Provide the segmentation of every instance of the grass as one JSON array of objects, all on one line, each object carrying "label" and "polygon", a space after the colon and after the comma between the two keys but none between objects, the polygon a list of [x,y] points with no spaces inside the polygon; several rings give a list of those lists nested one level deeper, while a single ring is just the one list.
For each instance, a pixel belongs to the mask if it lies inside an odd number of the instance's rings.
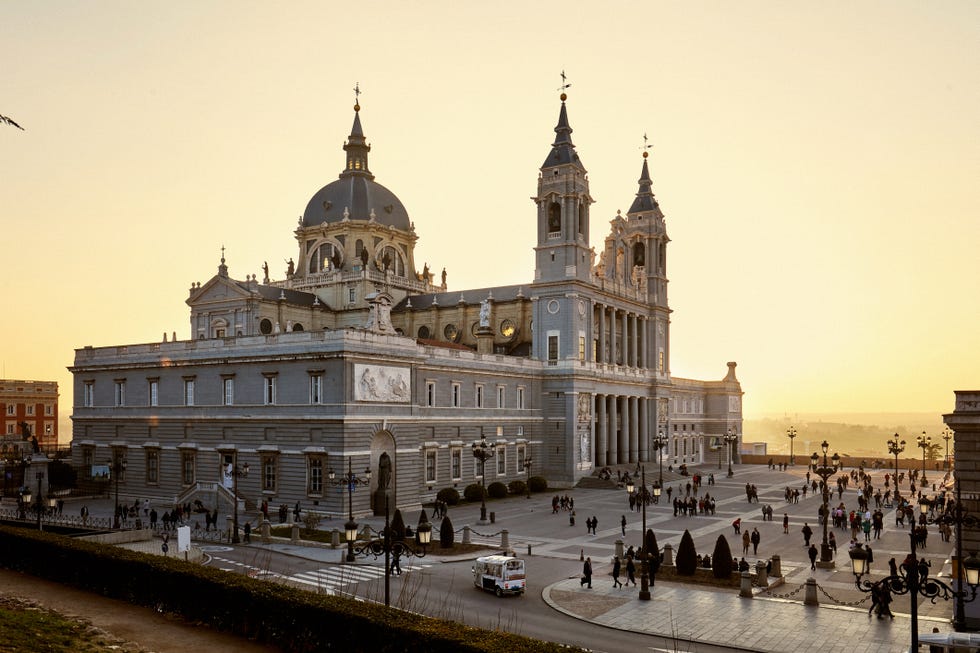
[{"label": "grass", "polygon": [[7,653],[75,653],[140,652],[144,650],[138,645],[121,641],[92,626],[83,620],[69,618],[26,601],[10,597],[0,597],[0,651]]}]

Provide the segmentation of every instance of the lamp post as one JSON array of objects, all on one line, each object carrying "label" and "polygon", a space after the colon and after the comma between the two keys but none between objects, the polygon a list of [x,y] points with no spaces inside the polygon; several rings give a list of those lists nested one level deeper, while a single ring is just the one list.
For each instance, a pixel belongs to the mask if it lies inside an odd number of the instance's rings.
[{"label": "lamp post", "polygon": [[795,465],[795,459],[793,446],[794,444],[794,440],[798,433],[794,426],[792,426],[786,431],[787,436],[790,440],[791,452],[790,451],[789,465]]},{"label": "lamp post", "polygon": [[[975,600],[980,582],[980,561],[973,552],[969,558],[959,563],[966,571],[966,580],[971,592],[971,597],[965,600],[966,592],[961,586],[957,591],[942,581],[928,576],[929,567],[924,559],[919,561],[916,556],[916,519],[911,519],[910,524],[910,553],[906,561],[899,566],[897,575],[890,575],[876,582],[869,580],[861,580],[863,575],[868,572],[868,553],[860,544],[851,549],[849,554],[857,588],[861,591],[868,593],[877,591],[883,583],[892,594],[910,594],[910,626],[911,634],[910,653],[919,652],[917,607],[919,594],[934,603],[939,598],[947,601],[955,597],[957,601],[970,602]],[[927,515],[930,505],[928,501],[920,501],[920,509],[923,516]]]},{"label": "lamp post", "polygon": [[231,539],[231,543],[236,544],[240,543],[238,523],[238,479],[247,477],[250,470],[248,463],[244,463],[240,469],[237,463],[237,451],[236,451],[234,464],[230,463],[226,469],[226,474],[230,474],[233,479],[233,501],[234,505],[233,512],[233,530]]},{"label": "lamp post", "polygon": [[36,472],[37,486],[38,484],[36,507],[37,527],[38,531],[42,530],[42,516],[43,512],[42,491],[42,481],[44,477],[44,472]]},{"label": "lamp post", "polygon": [[423,509],[417,529],[418,542],[421,546],[421,550],[417,550],[403,540],[393,542],[391,536],[388,487],[390,478],[384,487],[378,487],[385,492],[385,525],[382,537],[371,540],[359,547],[353,547],[353,541],[356,536],[356,526],[351,519],[353,529],[345,529],[348,540],[355,554],[366,556],[371,555],[376,559],[384,554],[385,574],[385,606],[390,606],[390,578],[391,572],[390,557],[392,553],[398,558],[406,554],[423,558],[426,554],[426,548],[431,540],[432,526],[428,521]]},{"label": "lamp post", "polygon": [[533,461],[532,457],[528,457],[524,459],[524,463],[525,471],[527,476],[526,487],[527,495],[527,499],[531,499],[530,478],[531,472],[531,468]]},{"label": "lamp post", "polygon": [[348,496],[348,506],[349,518],[345,525],[345,535],[348,545],[348,552],[346,558],[347,563],[353,563],[355,559],[353,544],[357,536],[357,525],[353,518],[352,501],[353,492],[357,485],[366,485],[370,483],[371,477],[371,470],[368,468],[364,470],[363,477],[359,477],[352,472],[352,459],[348,456],[348,472],[338,479],[332,467],[328,471],[328,477],[330,484],[335,486],[346,485]]},{"label": "lamp post", "polygon": [[486,473],[486,461],[494,457],[495,451],[494,445],[488,443],[485,436],[482,436],[480,441],[472,443],[472,451],[474,458],[481,462],[481,474],[480,478],[481,496],[481,514],[479,523],[483,524],[487,524],[486,495],[486,490],[484,484],[484,480]]},{"label": "lamp post", "polygon": [[727,476],[730,478],[734,476],[734,473],[732,468],[733,448],[734,443],[737,442],[737,434],[735,434],[733,429],[730,428],[724,437],[724,440],[728,449],[729,457],[728,471]]},{"label": "lamp post", "polygon": [[898,480],[899,469],[898,464],[898,457],[905,449],[906,441],[904,440],[899,441],[899,434],[895,433],[892,439],[887,441],[888,449],[889,453],[895,455],[895,467],[894,478],[896,495],[899,491]]},{"label": "lamp post", "polygon": [[[969,577],[971,561],[963,559],[962,542],[962,526],[967,525],[974,529],[980,526],[980,519],[967,513],[961,504],[960,482],[958,478],[955,483],[956,495],[955,505],[949,507],[948,502],[944,514],[937,518],[935,522],[956,525],[956,576],[957,584],[956,605],[953,622],[954,630],[958,632],[966,631],[965,604],[963,587],[964,581],[963,572],[964,566],[967,570],[967,584],[976,585],[980,578],[970,581]],[[975,553],[970,556],[975,559]]]},{"label": "lamp post", "polygon": [[[662,490],[663,486],[662,464],[663,450],[668,446],[668,438],[661,428],[651,443],[658,455],[659,471],[657,487]],[[655,499],[658,500],[659,496]]]},{"label": "lamp post", "polygon": [[953,438],[953,433],[949,427],[947,426],[942,433],[941,437],[945,442],[945,451],[944,464],[943,466],[944,470],[948,470],[950,468],[949,451],[949,441]]},{"label": "lamp post", "polygon": [[[651,594],[649,590],[649,573],[646,528],[646,505],[648,498],[652,495],[648,493],[645,481],[645,466],[641,466],[641,486],[637,498],[641,502],[642,522],[642,542],[640,550],[640,558],[641,584],[638,599],[647,601],[651,599]],[[661,486],[654,486],[652,494],[655,501],[659,499]],[[627,492],[632,494],[635,488],[631,479],[627,484]],[[653,441],[656,443],[659,437]],[[661,431],[660,436],[663,435]]]},{"label": "lamp post", "polygon": [[114,477],[115,491],[115,506],[113,528],[119,529],[120,527],[119,483],[121,475],[125,472],[127,463],[126,458],[115,457],[112,462],[112,473]]},{"label": "lamp post", "polygon": [[927,485],[928,482],[926,478],[926,452],[931,446],[931,437],[927,436],[925,431],[923,431],[921,436],[917,437],[917,446],[922,448],[922,473],[919,485],[921,487]]},{"label": "lamp post", "polygon": [[825,439],[821,444],[823,457],[821,466],[820,456],[815,452],[811,455],[811,471],[822,479],[822,507],[823,537],[821,547],[821,555],[820,562],[822,566],[832,566],[833,551],[829,544],[828,533],[829,509],[828,505],[829,497],[829,488],[828,479],[840,469],[840,456],[836,453],[830,458],[829,465],[827,455],[829,448],[829,443]]}]

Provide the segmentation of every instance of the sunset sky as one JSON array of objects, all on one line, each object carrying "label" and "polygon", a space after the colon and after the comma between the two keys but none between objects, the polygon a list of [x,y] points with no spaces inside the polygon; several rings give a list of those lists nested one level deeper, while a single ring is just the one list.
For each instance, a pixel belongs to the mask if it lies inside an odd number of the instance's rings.
[{"label": "sunset sky", "polygon": [[448,270],[449,290],[530,282],[533,277],[536,177],[554,136],[562,69],[571,83],[567,105],[575,145],[591,177],[593,245],[600,247],[618,208],[626,212],[636,192],[644,133],[650,138],[652,186],[668,219],[673,376],[720,380],[729,361],[737,361],[747,416],[801,412],[951,412],[956,389],[980,389],[980,2],[929,2],[875,2],[512,2],[7,2],[0,5],[0,111],[27,130],[0,124],[0,207],[3,253],[0,377],[59,381],[63,416],[69,415],[74,348],[159,341],[165,331],[189,338],[188,288],[216,273],[223,245],[232,277],[259,274],[268,260],[273,278],[283,278],[286,259],[298,256],[292,232],[311,195],[341,172],[357,82],[372,173],[403,200],[419,236],[416,265]]}]

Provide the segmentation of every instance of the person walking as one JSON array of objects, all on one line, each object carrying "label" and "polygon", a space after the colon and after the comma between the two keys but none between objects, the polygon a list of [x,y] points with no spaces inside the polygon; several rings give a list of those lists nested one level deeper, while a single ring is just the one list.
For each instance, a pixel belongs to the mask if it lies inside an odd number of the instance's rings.
[{"label": "person walking", "polygon": [[783,530],[784,534],[788,534],[789,530],[789,518],[787,513],[784,513],[783,520]]},{"label": "person walking", "polygon": [[628,586],[631,582],[634,587],[636,586],[635,571],[635,565],[634,561],[633,556],[627,556],[626,561],[626,566],[627,584]]},{"label": "person walking", "polygon": [[809,547],[811,544],[811,539],[813,532],[812,528],[805,522],[804,526],[801,530],[805,540],[804,547]]},{"label": "person walking", "polygon": [[614,556],[614,560],[613,565],[612,574],[614,582],[614,586],[619,588],[623,587],[623,583],[619,579],[621,572],[621,562],[618,556]]},{"label": "person walking", "polygon": [[591,558],[587,557],[584,563],[583,568],[582,576],[580,586],[585,585],[590,589],[592,588],[591,581],[592,573],[592,569]]},{"label": "person walking", "polygon": [[621,526],[622,534],[625,538],[626,532],[627,521],[625,515],[622,515],[621,520]]},{"label": "person walking", "polygon": [[751,536],[751,541],[753,548],[753,555],[757,555],[758,547],[761,541],[761,535],[757,529],[758,528],[753,528]]},{"label": "person walking", "polygon": [[815,570],[816,568],[815,564],[817,559],[818,551],[815,544],[811,544],[808,550],[808,554],[811,564],[811,570]]},{"label": "person walking", "polygon": [[743,556],[747,555],[751,540],[749,531],[742,532]]},{"label": "person walking", "polygon": [[244,543],[250,543],[251,525],[250,521],[246,521],[243,528],[244,534]]}]

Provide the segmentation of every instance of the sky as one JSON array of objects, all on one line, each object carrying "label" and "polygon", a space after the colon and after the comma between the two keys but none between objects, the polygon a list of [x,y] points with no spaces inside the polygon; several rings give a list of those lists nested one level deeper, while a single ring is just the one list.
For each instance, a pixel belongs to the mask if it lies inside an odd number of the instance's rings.
[{"label": "sky", "polygon": [[189,338],[188,288],[215,275],[223,246],[232,277],[259,274],[266,260],[273,278],[284,278],[286,259],[298,257],[293,231],[310,197],[344,168],[342,145],[350,131],[357,83],[372,173],[404,202],[419,235],[415,262],[446,270],[451,291],[532,281],[536,179],[554,138],[562,70],[568,75],[567,108],[575,145],[591,177],[591,241],[599,251],[617,210],[627,211],[637,190],[644,133],[649,137],[652,186],[667,217],[673,376],[719,381],[737,360],[746,417],[803,412],[952,412],[955,390],[980,389],[980,2],[587,2],[190,2],[0,2],[0,112],[26,129],[0,124],[0,214],[2,218],[4,319],[0,323],[0,377],[59,381],[63,416],[71,414],[71,366],[75,348],[161,341],[163,332]]}]

